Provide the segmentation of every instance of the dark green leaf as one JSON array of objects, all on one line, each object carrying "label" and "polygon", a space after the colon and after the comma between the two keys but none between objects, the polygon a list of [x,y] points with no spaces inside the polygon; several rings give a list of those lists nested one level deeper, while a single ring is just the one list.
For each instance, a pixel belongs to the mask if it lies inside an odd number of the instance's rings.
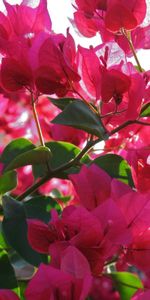
[{"label": "dark green leaf", "polygon": [[24,205],[27,217],[30,218],[39,219],[47,223],[50,219],[50,211],[53,207],[54,208],[59,212],[61,211],[60,207],[57,202],[50,197],[40,196],[36,197],[35,197],[25,202],[24,201]]},{"label": "dark green leaf", "polygon": [[49,97],[49,99],[52,103],[53,104],[59,108],[59,109],[64,110],[65,107],[69,104],[73,102],[74,101],[79,100],[81,99],[69,98],[62,98],[56,99]]},{"label": "dark green leaf", "polygon": [[76,100],[78,101],[74,101],[66,106],[62,113],[59,114],[52,122],[52,123],[56,124],[60,124],[68,126],[71,126],[76,128],[81,129],[93,135],[95,135],[101,138],[106,138],[106,132],[100,119],[93,111],[89,109],[89,107],[82,101],[80,101]]},{"label": "dark green leaf", "polygon": [[16,171],[10,171],[8,172],[7,172],[1,176],[0,177],[0,194],[4,194],[9,191],[13,189],[17,186],[17,175]]},{"label": "dark green leaf", "polygon": [[12,289],[16,287],[17,287],[17,282],[13,268],[10,263],[7,253],[7,252],[1,249],[0,250],[0,289]]},{"label": "dark green leaf", "polygon": [[4,196],[3,199],[4,219],[2,225],[3,231],[7,241],[19,254],[22,258],[23,258],[28,262],[36,266],[40,264],[42,261],[42,255],[39,254],[33,250],[30,246],[28,242],[27,235],[27,226],[26,215],[25,211],[24,204],[19,202],[8,196]]},{"label": "dark green leaf", "polygon": [[149,117],[150,115],[150,102],[148,103],[147,103],[143,106],[141,110],[140,117]]},{"label": "dark green leaf", "polygon": [[24,138],[19,138],[9,143],[5,148],[1,156],[0,160],[4,165],[5,169],[11,162],[11,161],[19,155],[25,152],[35,148],[35,145],[34,145],[28,140]]},{"label": "dark green leaf", "polygon": [[23,166],[30,165],[39,164],[43,164],[49,162],[50,162],[51,158],[51,152],[49,148],[47,147],[41,146],[36,148],[35,148],[19,155],[10,162],[5,170],[6,171],[18,168]]},{"label": "dark green leaf", "polygon": [[116,178],[121,181],[131,186],[132,188],[134,185],[133,180],[132,178],[130,166],[128,165],[127,161],[122,158],[121,156],[114,154],[108,154],[106,155],[102,155],[91,162],[96,164],[108,173],[112,178]]},{"label": "dark green leaf", "polygon": [[138,276],[134,275],[134,274],[126,272],[114,272],[110,274],[110,275],[114,282],[118,291],[119,291],[121,298],[121,300],[130,300],[132,296],[137,290],[138,289],[142,289],[143,287],[143,285],[141,281]]},{"label": "dark green leaf", "polygon": [[[77,154],[81,151],[79,148],[74,145],[70,143],[64,142],[50,142],[46,143],[46,145],[50,150],[51,148],[52,156],[51,163],[51,167],[54,169],[68,162],[72,159],[74,159]],[[41,177],[45,175],[47,171],[46,167],[45,170],[40,166],[34,166],[33,170],[35,178]],[[90,161],[88,155],[85,155],[81,160],[82,163],[89,163]],[[66,178],[67,174],[66,176],[65,173],[63,178]],[[61,178],[61,173],[60,176]]]}]

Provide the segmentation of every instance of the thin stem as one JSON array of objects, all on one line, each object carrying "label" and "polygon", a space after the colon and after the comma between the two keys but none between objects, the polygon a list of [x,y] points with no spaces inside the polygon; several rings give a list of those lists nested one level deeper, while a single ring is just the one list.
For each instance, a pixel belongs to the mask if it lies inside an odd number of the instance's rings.
[{"label": "thin stem", "polygon": [[[45,144],[41,128],[39,120],[38,115],[36,108],[36,101],[34,99],[33,94],[31,91],[32,101],[32,109],[35,122],[39,138],[41,146],[45,147]],[[48,160],[46,164],[48,172],[52,170],[51,169]]]},{"label": "thin stem", "polygon": [[105,114],[106,115],[101,115],[100,118],[102,119],[106,117],[118,115],[128,110],[126,109],[124,109],[120,111],[116,111]]},{"label": "thin stem", "polygon": [[109,134],[109,136],[110,136],[118,132],[122,129],[128,126],[133,124],[137,124],[146,126],[150,126],[150,123],[144,122],[137,120],[130,120],[122,124],[116,128],[112,130]]},{"label": "thin stem", "polygon": [[132,41],[131,34],[128,30],[128,33],[126,30],[122,30],[123,35],[126,37],[129,44],[131,50],[133,54],[135,60],[137,64],[138,68],[141,73],[143,72],[143,70],[140,63],[137,55]]},{"label": "thin stem", "polygon": [[139,70],[142,74],[143,70],[140,63],[135,50],[133,45],[132,40],[128,40],[129,44],[131,49],[136,62]]},{"label": "thin stem", "polygon": [[36,108],[36,106],[35,102],[33,98],[33,94],[32,96],[32,105],[33,115],[35,122],[39,138],[40,142],[40,144],[43,146],[45,146],[45,144],[41,128],[39,120],[38,115]]}]

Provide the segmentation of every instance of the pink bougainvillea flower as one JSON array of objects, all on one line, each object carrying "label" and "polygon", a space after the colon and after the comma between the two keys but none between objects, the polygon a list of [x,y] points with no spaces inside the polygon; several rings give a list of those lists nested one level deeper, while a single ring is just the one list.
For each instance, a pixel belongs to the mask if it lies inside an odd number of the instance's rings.
[{"label": "pink bougainvillea flower", "polygon": [[111,198],[101,204],[92,212],[98,219],[101,225],[102,229],[105,234],[105,237],[111,241],[114,246],[124,244],[122,245],[128,244],[131,240],[131,233],[129,228],[128,230],[128,225],[122,212],[118,205],[111,199]]},{"label": "pink bougainvillea flower", "polygon": [[104,261],[117,252],[121,245],[126,245],[131,243],[131,236],[130,229],[127,228],[127,223],[123,214],[120,209],[112,199],[108,199],[91,212],[87,211],[84,207],[77,207],[69,206],[64,209],[60,218],[53,212],[51,221],[47,224],[37,220],[28,220],[28,239],[33,249],[41,253],[50,253],[51,257],[51,265],[55,267],[60,267],[63,251],[71,245],[80,250],[87,260],[90,266],[92,273],[98,275],[102,270],[104,265]]},{"label": "pink bougainvillea flower", "polygon": [[86,13],[93,14],[93,13],[96,9],[105,10],[106,10],[107,4],[107,0],[96,0],[92,1],[88,0],[75,0],[76,4],[77,4],[78,8],[86,12]]},{"label": "pink bougainvillea flower", "polygon": [[[142,74],[135,73],[130,76],[131,82],[131,83],[127,99],[126,100],[128,104],[128,107],[126,113],[126,119],[133,120],[135,120],[139,116],[141,108],[143,97],[144,97],[145,85],[143,78],[141,75]],[[139,87],[140,85],[140,89],[139,91]]]},{"label": "pink bougainvillea flower", "polygon": [[124,252],[125,256],[124,258],[126,262],[134,265],[144,271],[149,271],[150,267],[149,260],[144,258],[149,257],[150,249],[150,230],[149,232],[150,224],[149,216],[150,212],[150,208],[149,193],[145,194],[142,194],[135,192],[125,194],[121,199],[116,199],[117,203],[119,206],[125,218],[132,235],[132,242],[126,247]]},{"label": "pink bougainvillea flower", "polygon": [[116,104],[120,104],[123,98],[124,93],[128,91],[130,87],[131,81],[130,82],[130,77],[118,70],[114,69],[109,69],[111,70],[103,70],[102,74],[101,89],[101,93],[102,101],[107,102],[108,102],[113,98],[116,103]]},{"label": "pink bougainvillea flower", "polygon": [[126,262],[135,266],[143,271],[149,272],[150,270],[149,255],[150,257],[150,227],[146,229],[142,230],[142,226],[141,225],[141,230],[134,232],[134,229],[133,232],[135,236],[132,243],[128,246],[126,251],[125,254],[125,258]]},{"label": "pink bougainvillea flower", "polygon": [[101,225],[95,216],[93,215],[84,208],[83,207],[79,207],[70,214],[66,220],[66,226],[70,227],[70,232],[75,232],[73,233],[70,239],[70,244],[78,248],[86,258],[88,261],[90,265],[91,271],[93,274],[98,274],[102,271],[104,263],[104,258],[102,255],[101,246],[101,242],[103,238],[103,234],[102,230]]},{"label": "pink bougainvillea flower", "polygon": [[77,10],[74,14],[74,20],[76,25],[78,29],[81,33],[84,36],[90,38],[96,35],[96,31],[97,32],[99,31],[99,27],[97,23],[98,22],[95,22],[94,18],[88,18],[85,13],[81,10]]},{"label": "pink bougainvillea flower", "polygon": [[7,1],[3,0],[4,3],[7,11],[7,16],[12,27],[14,31],[17,35],[18,36],[31,33],[38,32],[45,30],[50,31],[51,29],[51,22],[49,14],[47,8],[47,0],[40,0],[38,6],[34,7],[33,6],[33,2],[30,0],[23,0],[20,5],[12,5],[7,2]]},{"label": "pink bougainvillea flower", "polygon": [[51,262],[55,268],[55,265],[59,266],[62,254],[62,251],[70,245],[71,245],[79,249],[89,262],[91,269],[92,273],[98,273],[102,271],[104,262],[101,251],[101,241],[103,237],[103,234],[100,223],[94,215],[87,211],[84,207],[79,207],[77,208],[69,206],[64,209],[62,214],[62,218],[55,221],[51,221],[47,224],[37,220],[28,220],[28,238],[31,245],[35,250],[41,253],[50,253],[51,257]]},{"label": "pink bougainvillea flower", "polygon": [[58,216],[56,212],[52,210],[51,212],[52,218],[49,224],[45,224],[45,223],[39,220],[29,219],[28,222],[28,239],[32,247],[37,251],[41,253],[48,253],[49,249],[49,245],[54,242],[58,240],[64,240],[65,238],[63,232],[63,225],[61,221],[61,220],[58,219]]},{"label": "pink bougainvillea flower", "polygon": [[115,200],[117,204],[121,210],[124,216],[129,227],[133,230],[134,230],[134,236],[137,234],[135,233],[139,234],[140,228],[142,228],[142,232],[150,226],[150,222],[149,218],[150,208],[149,193],[143,194],[142,194],[138,192],[132,191],[130,192],[125,194],[120,198],[117,199],[117,196]]},{"label": "pink bougainvillea flower", "polygon": [[78,29],[84,36],[89,37],[95,36],[98,31],[101,36],[103,42],[116,41],[125,52],[127,55],[131,55],[131,50],[129,46],[128,42],[125,36],[121,32],[123,28],[131,31],[133,42],[135,49],[144,48],[149,44],[149,29],[146,25],[144,30],[143,25],[140,29],[139,25],[143,22],[146,14],[146,0],[131,0],[130,3],[124,0],[118,0],[92,1],[92,4],[84,0],[76,1],[77,6],[74,15],[74,20],[76,25]]},{"label": "pink bougainvillea flower", "polygon": [[86,18],[92,19],[96,26],[98,23],[97,19],[103,19],[106,28],[112,32],[117,32],[121,29],[123,28],[127,30],[132,30],[142,23],[146,14],[146,1],[144,0],[131,0],[130,3],[124,0],[118,0],[92,1],[92,5],[89,0],[88,2],[84,0],[80,0],[76,1],[78,8],[77,12],[82,12]]},{"label": "pink bougainvillea flower", "polygon": [[61,95],[65,95],[72,87],[73,82],[79,81],[80,77],[77,72],[77,67],[75,61],[76,52],[75,51],[75,45],[72,37],[68,31],[66,39],[63,35],[52,36],[46,40],[42,45],[39,50],[39,66],[35,74],[36,80],[35,78],[37,89],[41,92],[47,94],[51,94],[55,93],[59,96]]},{"label": "pink bougainvillea flower", "polygon": [[40,34],[28,43],[24,40],[22,41],[15,54],[11,54],[10,57],[6,57],[2,59],[1,72],[1,81],[2,87],[6,90],[10,92],[14,92],[23,88],[24,87],[35,92],[39,92],[47,94],[52,94],[56,93],[58,96],[65,95],[68,91],[73,90],[73,82],[77,82],[81,79],[77,72],[76,55],[74,40],[68,32],[66,38],[61,34],[56,35],[43,33]]},{"label": "pink bougainvillea flower", "polygon": [[105,24],[107,29],[113,32],[117,32],[121,29],[123,28],[127,30],[132,30],[142,23],[146,14],[146,1],[144,0],[131,0],[130,3],[124,0],[108,0],[107,3],[107,9],[105,19]]},{"label": "pink bougainvillea flower", "polygon": [[78,62],[80,73],[82,79],[81,84],[82,88],[84,85],[87,91],[91,96],[91,97],[95,99],[99,99],[100,97],[101,87],[100,83],[101,81],[101,77],[100,66],[101,68],[100,62],[96,54],[95,55],[95,51],[92,47],[89,49],[84,48],[80,46],[78,48]]},{"label": "pink bougainvillea flower", "polygon": [[47,1],[40,0],[38,6],[33,6],[33,2],[30,0],[23,0],[20,5],[13,5],[4,0],[4,2],[7,12],[6,16],[2,13],[0,13],[0,49],[5,53],[10,53],[13,48],[17,49],[16,45],[20,45],[19,44],[22,40],[22,38],[27,40],[42,31],[51,31],[51,22],[49,14],[47,8]]},{"label": "pink bougainvillea flower", "polygon": [[[146,85],[142,74],[139,74],[135,69],[131,63],[127,63],[129,64],[116,65],[112,68],[106,69],[105,68],[102,74],[102,82],[101,95],[103,103],[102,108],[102,115],[111,114],[107,116],[109,117],[105,117],[103,121],[107,126],[108,130],[114,128],[119,125],[128,120],[136,120],[139,116],[144,98]],[[130,135],[130,127],[127,131]],[[115,114],[116,108],[119,113]],[[141,87],[139,91],[139,86]],[[126,130],[123,131],[126,132]]]},{"label": "pink bougainvillea flower", "polygon": [[30,67],[26,63],[22,64],[18,61],[14,59],[8,58],[4,58],[2,59],[1,72],[1,82],[4,89],[10,92],[14,92],[19,90],[23,88],[24,87],[31,87],[33,82],[32,71]]},{"label": "pink bougainvillea flower", "polygon": [[60,270],[52,267],[48,265],[41,264],[37,272],[33,278],[28,285],[25,294],[27,300],[32,300],[33,298],[37,300],[51,300],[55,299],[70,300],[70,299],[75,300],[85,300],[88,295],[91,288],[92,279],[90,273],[90,271],[88,263],[84,257],[77,249],[73,247],[69,247],[62,258],[61,266]]},{"label": "pink bougainvillea flower", "polygon": [[19,298],[13,291],[5,289],[0,289],[0,300],[19,300]]},{"label": "pink bougainvillea flower", "polygon": [[81,167],[80,173],[76,174],[70,175],[69,176],[74,186],[76,191],[79,198],[80,203],[89,210],[93,209],[110,197],[111,191],[111,182],[112,180],[110,176],[103,170],[99,167],[94,164],[92,164],[89,168],[85,165]]},{"label": "pink bougainvillea flower", "polygon": [[128,151],[127,150],[126,158],[130,165],[131,165],[131,169],[134,182],[135,186],[137,189],[139,191],[143,193],[144,193],[150,190],[150,172],[149,153],[149,149],[146,148],[146,147],[142,147],[144,148],[135,149]]},{"label": "pink bougainvillea flower", "polygon": [[99,277],[97,277],[93,278],[92,291],[91,289],[90,295],[92,299],[93,300],[119,300],[120,298],[118,291],[115,291],[112,280],[103,276]]}]

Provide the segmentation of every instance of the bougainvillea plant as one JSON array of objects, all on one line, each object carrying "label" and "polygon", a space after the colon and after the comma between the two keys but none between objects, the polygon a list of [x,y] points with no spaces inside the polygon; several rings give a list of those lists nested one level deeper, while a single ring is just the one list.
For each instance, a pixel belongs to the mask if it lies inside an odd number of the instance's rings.
[{"label": "bougainvillea plant", "polygon": [[150,294],[150,110],[150,72],[143,69],[138,56],[138,49],[150,49],[150,25],[149,20],[150,2],[145,0],[71,0],[74,11],[74,18],[71,22],[77,32],[88,38],[98,35],[100,43],[95,47],[86,48],[76,43],[68,28],[65,35],[54,32],[46,0],[41,0],[35,5],[34,1],[23,0],[20,5],[13,5],[4,0],[5,12],[0,12],[0,165],[0,300],[150,300]]}]

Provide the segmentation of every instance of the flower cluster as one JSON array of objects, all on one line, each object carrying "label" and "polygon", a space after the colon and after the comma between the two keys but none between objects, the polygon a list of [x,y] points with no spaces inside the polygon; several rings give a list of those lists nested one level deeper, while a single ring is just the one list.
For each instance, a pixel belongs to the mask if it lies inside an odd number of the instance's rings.
[{"label": "flower cluster", "polygon": [[[126,286],[127,300],[146,300],[150,298],[150,288],[148,284],[150,269],[150,139],[149,131],[150,103],[150,73],[142,68],[137,53],[138,49],[150,49],[149,24],[147,24],[149,4],[147,0],[76,0],[72,3],[74,8],[74,18],[72,22],[82,35],[90,38],[98,33],[102,42],[95,47],[85,48],[76,44],[68,28],[66,35],[53,33],[51,20],[48,12],[46,0],[40,0],[36,7],[30,0],[22,0],[21,5],[13,5],[3,0],[7,13],[0,12],[0,52],[1,56],[0,73],[0,106],[1,110],[0,121],[0,137],[2,142],[0,164],[0,194],[5,194],[2,209],[2,231],[0,225],[0,268],[2,255],[8,254],[11,271],[16,269],[11,260],[10,248],[26,262],[38,267],[30,276],[22,299],[31,300],[116,300],[122,299],[122,287]],[[15,286],[2,285],[0,277],[0,300],[16,300],[20,297],[12,290]],[[7,241],[9,246],[1,249],[1,236]],[[96,144],[102,148],[100,152],[93,148]],[[20,237],[19,224],[24,231]],[[128,61],[131,55],[135,62]],[[16,243],[15,232],[19,239]],[[39,140],[41,145],[37,146]],[[18,183],[16,178],[16,168]]]}]

